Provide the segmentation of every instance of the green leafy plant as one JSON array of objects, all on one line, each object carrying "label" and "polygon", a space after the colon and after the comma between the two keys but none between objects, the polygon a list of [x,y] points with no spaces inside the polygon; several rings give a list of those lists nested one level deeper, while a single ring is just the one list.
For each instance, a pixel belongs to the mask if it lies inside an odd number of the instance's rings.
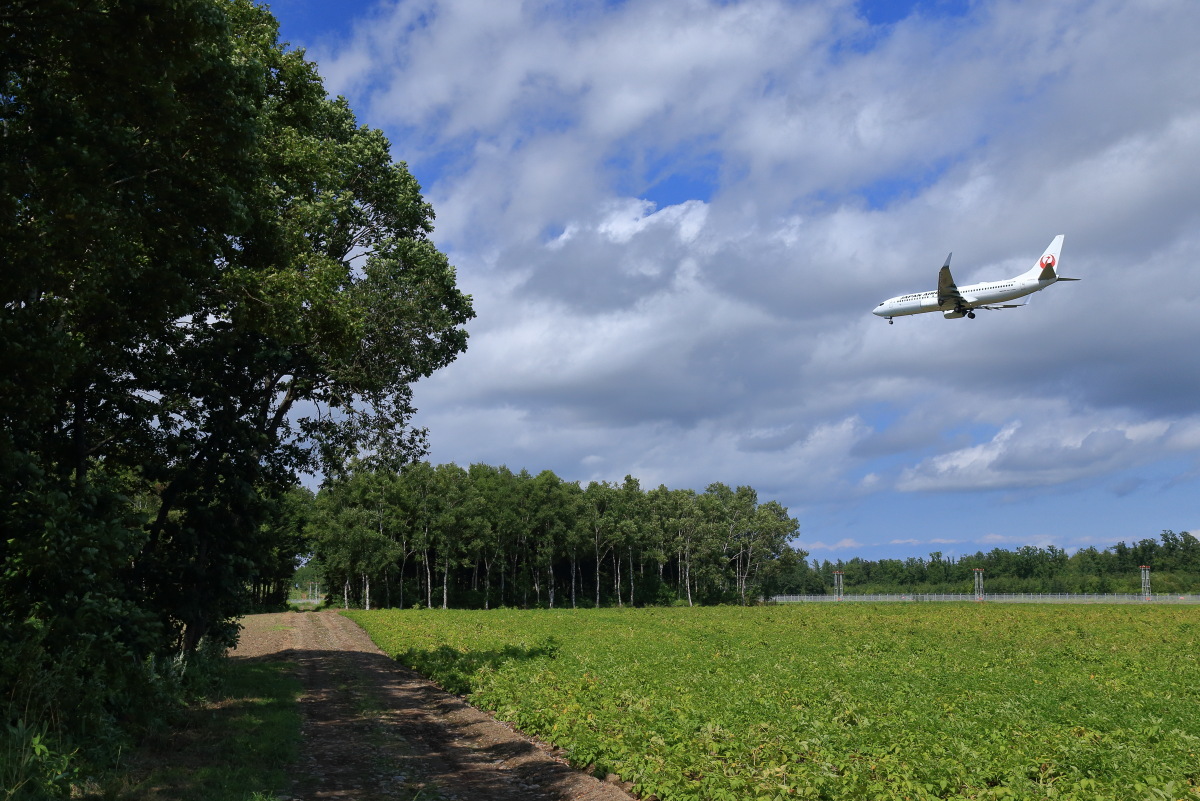
[{"label": "green leafy plant", "polygon": [[529,611],[349,612],[388,654],[524,730],[564,749],[577,766],[633,782],[637,793],[663,799],[1023,799],[1200,798],[1200,667],[1192,607],[1046,607],[962,604],[853,606]]},{"label": "green leafy plant", "polygon": [[59,752],[53,749],[47,737],[46,726],[30,727],[21,719],[14,724],[7,724],[0,751],[0,795],[5,801],[19,801],[23,799],[66,798],[70,793],[70,785],[75,773],[71,754]]}]

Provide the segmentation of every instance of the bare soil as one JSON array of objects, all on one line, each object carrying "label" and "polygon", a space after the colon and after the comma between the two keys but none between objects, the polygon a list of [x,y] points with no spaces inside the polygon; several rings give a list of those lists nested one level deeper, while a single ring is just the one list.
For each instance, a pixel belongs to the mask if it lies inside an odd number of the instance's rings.
[{"label": "bare soil", "polygon": [[255,615],[247,618],[234,659],[271,659],[295,663],[304,689],[301,755],[293,776],[291,799],[358,799],[368,801],[630,801],[633,797],[611,776],[603,781],[570,767],[555,748],[520,733],[388,658],[355,623],[333,611]]}]

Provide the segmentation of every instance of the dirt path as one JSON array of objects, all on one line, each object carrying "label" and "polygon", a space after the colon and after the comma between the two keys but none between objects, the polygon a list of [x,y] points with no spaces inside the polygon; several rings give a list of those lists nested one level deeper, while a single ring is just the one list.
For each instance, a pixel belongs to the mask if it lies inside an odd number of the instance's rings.
[{"label": "dirt path", "polygon": [[549,747],[524,736],[387,658],[355,623],[334,612],[304,613],[292,612],[248,617],[234,659],[274,659],[296,662],[305,693],[302,699],[303,735],[291,799],[358,799],[365,801],[629,801],[633,798],[619,786],[573,770]]}]

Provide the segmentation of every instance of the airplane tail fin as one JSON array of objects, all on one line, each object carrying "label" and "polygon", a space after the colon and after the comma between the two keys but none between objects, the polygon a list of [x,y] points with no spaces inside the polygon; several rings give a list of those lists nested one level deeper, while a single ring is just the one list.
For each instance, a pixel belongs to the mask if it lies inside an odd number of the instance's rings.
[{"label": "airplane tail fin", "polygon": [[1060,234],[1056,236],[1035,265],[1021,277],[1030,277],[1039,280],[1074,280],[1072,279],[1060,279],[1056,271],[1059,263],[1064,236]]}]

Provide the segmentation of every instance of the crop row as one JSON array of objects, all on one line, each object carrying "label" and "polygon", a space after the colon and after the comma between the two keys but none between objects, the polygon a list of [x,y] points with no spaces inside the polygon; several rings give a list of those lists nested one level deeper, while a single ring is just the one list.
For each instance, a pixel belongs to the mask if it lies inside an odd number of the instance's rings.
[{"label": "crop row", "polygon": [[402,611],[350,612],[385,652],[503,719],[566,750],[572,762],[634,782],[637,793],[669,801],[688,799],[1043,798],[1084,799],[1200,798],[1200,614],[1194,608],[1008,607],[969,604],[916,607],[899,605],[550,611]]}]

